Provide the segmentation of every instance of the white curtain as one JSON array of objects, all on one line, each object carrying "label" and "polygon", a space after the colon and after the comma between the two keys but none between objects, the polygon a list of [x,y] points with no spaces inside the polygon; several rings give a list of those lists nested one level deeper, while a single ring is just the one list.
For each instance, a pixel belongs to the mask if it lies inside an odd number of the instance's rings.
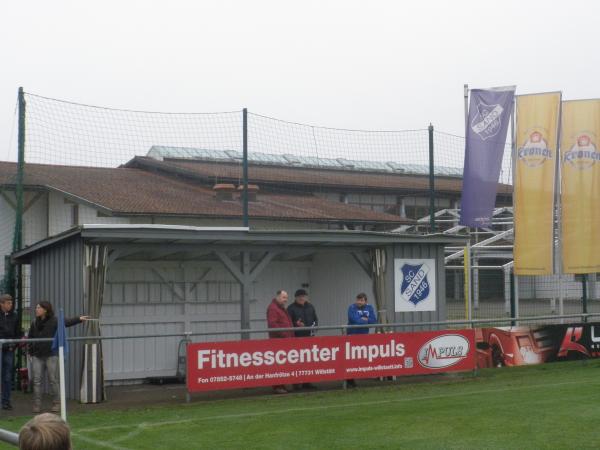
[{"label": "white curtain", "polygon": [[[108,256],[108,250],[106,245],[86,245],[84,258],[84,302],[88,316],[96,320],[84,322],[84,336],[101,336],[99,320],[102,308]],[[98,403],[105,400],[103,363],[102,352],[102,344],[100,340],[84,341],[83,356],[83,362],[80,393],[80,403]]]}]

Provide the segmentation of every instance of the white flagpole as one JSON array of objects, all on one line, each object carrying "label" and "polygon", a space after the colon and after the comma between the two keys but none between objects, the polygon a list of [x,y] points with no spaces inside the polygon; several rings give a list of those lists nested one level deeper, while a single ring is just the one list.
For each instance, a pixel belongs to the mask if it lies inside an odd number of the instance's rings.
[{"label": "white flagpole", "polygon": [[[515,310],[514,314],[515,318],[519,316],[519,297],[518,276],[516,272],[515,257],[516,230],[515,199],[515,189],[517,177],[516,171],[518,162],[517,153],[517,138],[516,121],[517,107],[516,103],[517,101],[514,97],[512,107],[510,124],[511,128],[511,144],[512,184],[512,196],[513,224],[513,267],[512,265],[514,284],[513,282],[514,296],[514,302]],[[514,325],[517,325],[516,320]]]},{"label": "white flagpole", "polygon": [[61,417],[65,422],[67,421],[66,406],[65,378],[64,350],[64,347],[61,345],[59,348],[59,368],[60,390],[61,412]]},{"label": "white flagpole", "polygon": [[[463,257],[465,272],[465,298],[467,305],[467,309],[466,313],[468,322],[472,320],[472,301],[471,278],[472,271],[471,268],[471,240],[470,227],[467,227],[467,232],[468,242]],[[464,104],[465,126],[465,146],[468,135],[469,105],[469,89],[468,84],[464,84]],[[463,174],[463,181],[464,179],[464,172]],[[462,203],[461,205],[461,211],[462,209]]]},{"label": "white flagpole", "polygon": [[[562,260],[563,247],[562,246],[562,200],[561,196],[562,188],[561,175],[562,177],[561,160],[561,148],[560,148],[562,128],[562,91],[559,106],[559,115],[557,128],[556,155],[556,170],[555,185],[556,211],[557,215],[556,240],[555,266],[558,278],[559,316],[564,315],[563,273]],[[564,319],[561,317],[561,323],[564,323]]]}]

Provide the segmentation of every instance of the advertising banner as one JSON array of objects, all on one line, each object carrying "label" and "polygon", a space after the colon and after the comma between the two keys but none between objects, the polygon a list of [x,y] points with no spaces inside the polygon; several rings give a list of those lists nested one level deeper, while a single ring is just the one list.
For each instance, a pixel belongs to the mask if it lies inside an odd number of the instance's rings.
[{"label": "advertising banner", "polygon": [[598,139],[600,135],[600,100],[563,101],[562,112],[561,156],[562,190],[561,194],[562,212],[562,233],[563,273],[591,273],[600,272],[600,206],[600,153],[598,149]]},{"label": "advertising banner", "polygon": [[570,324],[489,328],[476,329],[477,363],[479,368],[491,367],[514,366],[537,364],[548,362],[584,359],[600,357],[600,323],[581,323],[577,324]]},{"label": "advertising banner", "polygon": [[444,331],[294,338],[198,343],[187,345],[187,385],[190,392],[350,379],[396,376],[472,370],[475,366],[474,330],[453,330]]},{"label": "advertising banner", "polygon": [[499,178],[506,141],[507,132],[513,107],[515,87],[507,87],[487,90],[475,89],[471,91],[466,141],[460,224],[475,227],[486,226],[490,223],[495,204]]},{"label": "advertising banner", "polygon": [[436,311],[436,259],[403,259],[397,258],[394,260],[395,280],[395,312]]},{"label": "advertising banner", "polygon": [[515,162],[514,201],[515,241],[514,248],[514,270],[517,275],[547,275],[553,273],[553,243],[555,186],[559,119],[561,100],[561,92],[516,96],[516,142],[517,146]]}]

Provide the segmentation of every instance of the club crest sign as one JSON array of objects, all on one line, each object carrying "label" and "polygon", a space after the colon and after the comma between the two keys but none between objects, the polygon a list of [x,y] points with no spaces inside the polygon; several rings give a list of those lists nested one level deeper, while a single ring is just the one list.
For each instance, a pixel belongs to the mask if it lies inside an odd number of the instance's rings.
[{"label": "club crest sign", "polygon": [[436,311],[435,274],[435,259],[395,259],[395,312]]},{"label": "club crest sign", "polygon": [[499,132],[502,124],[502,116],[504,109],[500,104],[488,105],[480,101],[477,106],[477,113],[471,122],[471,129],[483,140],[493,137]]}]

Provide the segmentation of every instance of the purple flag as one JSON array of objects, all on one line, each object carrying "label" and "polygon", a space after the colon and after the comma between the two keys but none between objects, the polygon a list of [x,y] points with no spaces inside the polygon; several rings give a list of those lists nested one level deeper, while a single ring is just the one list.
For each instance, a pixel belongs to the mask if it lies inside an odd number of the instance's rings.
[{"label": "purple flag", "polygon": [[508,87],[488,90],[476,89],[471,91],[468,123],[467,127],[460,224],[475,227],[485,226],[490,223],[495,203],[499,178],[509,122],[512,111],[515,87]]}]

